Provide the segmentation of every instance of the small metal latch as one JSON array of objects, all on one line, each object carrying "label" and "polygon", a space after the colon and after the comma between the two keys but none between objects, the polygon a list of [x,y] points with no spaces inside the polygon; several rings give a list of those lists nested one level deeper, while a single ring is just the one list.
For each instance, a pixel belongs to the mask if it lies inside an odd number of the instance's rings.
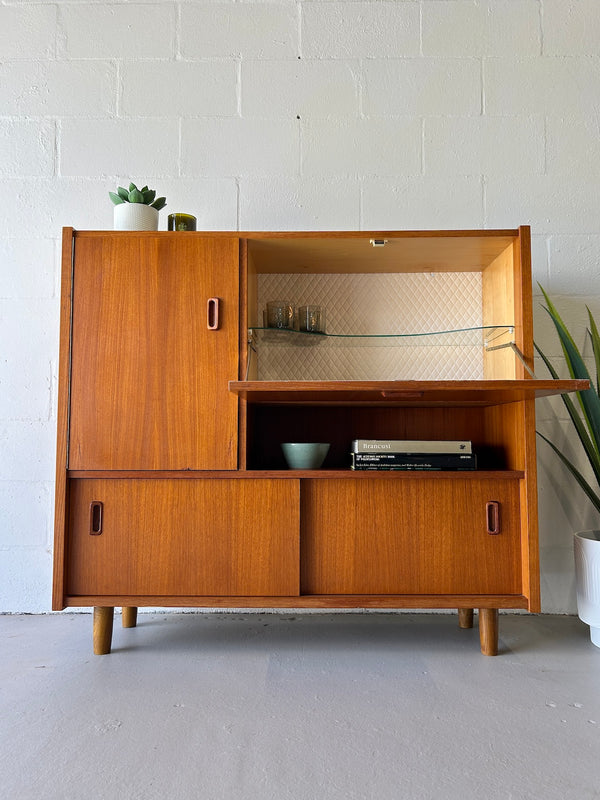
[{"label": "small metal latch", "polygon": [[374,247],[384,247],[385,245],[388,241],[387,239],[370,239],[370,244]]}]

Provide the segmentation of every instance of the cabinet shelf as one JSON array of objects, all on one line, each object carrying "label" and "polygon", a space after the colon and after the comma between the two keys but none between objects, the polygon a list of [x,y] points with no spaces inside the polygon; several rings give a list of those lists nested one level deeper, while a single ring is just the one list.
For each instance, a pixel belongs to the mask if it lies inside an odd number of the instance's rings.
[{"label": "cabinet shelf", "polygon": [[588,389],[590,383],[585,380],[546,380],[522,379],[516,380],[441,381],[229,381],[229,390],[251,404],[358,404],[394,404],[428,406],[491,406]]},{"label": "cabinet shelf", "polygon": [[511,340],[514,333],[514,327],[509,325],[479,326],[449,330],[397,333],[346,333],[314,332],[266,327],[249,327],[249,340],[252,344],[274,346],[312,346],[324,344],[328,346],[359,347],[380,346],[388,347],[399,346],[439,347],[463,347],[467,348],[495,346],[499,343],[505,343]]},{"label": "cabinet shelf", "polygon": [[69,479],[89,480],[108,479],[193,480],[219,480],[231,478],[248,480],[260,478],[279,479],[319,479],[348,478],[360,480],[369,478],[418,479],[423,477],[456,480],[473,477],[478,479],[491,478],[502,480],[511,480],[523,478],[525,473],[520,470],[493,470],[489,469],[461,471],[375,470],[352,470],[347,468],[341,469],[294,470],[286,469],[256,469],[233,471],[171,471],[159,470],[153,471],[123,470],[109,471],[105,470],[69,471]]}]

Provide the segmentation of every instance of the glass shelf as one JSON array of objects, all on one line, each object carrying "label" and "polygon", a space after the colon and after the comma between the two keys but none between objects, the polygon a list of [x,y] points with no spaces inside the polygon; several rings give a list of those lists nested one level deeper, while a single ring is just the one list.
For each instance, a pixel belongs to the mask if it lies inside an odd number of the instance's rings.
[{"label": "glass shelf", "polygon": [[344,347],[369,347],[373,346],[386,347],[404,346],[433,347],[481,347],[490,348],[500,345],[505,345],[513,339],[514,327],[509,325],[483,326],[450,330],[408,333],[361,334],[318,332],[308,332],[296,330],[259,327],[249,328],[249,341],[253,344],[262,344],[288,347],[293,346],[313,346],[325,343],[329,346],[337,344]]}]

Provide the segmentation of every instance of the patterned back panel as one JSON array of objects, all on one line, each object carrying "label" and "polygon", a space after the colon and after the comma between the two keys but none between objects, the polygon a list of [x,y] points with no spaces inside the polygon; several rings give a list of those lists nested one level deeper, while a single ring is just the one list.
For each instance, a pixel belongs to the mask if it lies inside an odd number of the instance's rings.
[{"label": "patterned back panel", "polygon": [[[258,320],[262,321],[262,313],[268,300],[286,300],[295,305],[318,304],[325,308],[327,334],[419,334],[482,326],[482,289],[480,273],[437,273],[380,274],[265,274],[258,277]],[[449,336],[417,336],[406,339],[354,339],[299,336],[297,344],[289,344],[292,337],[276,333],[267,335],[258,345],[258,379],[263,380],[473,380],[483,378],[483,337],[481,332]]]}]

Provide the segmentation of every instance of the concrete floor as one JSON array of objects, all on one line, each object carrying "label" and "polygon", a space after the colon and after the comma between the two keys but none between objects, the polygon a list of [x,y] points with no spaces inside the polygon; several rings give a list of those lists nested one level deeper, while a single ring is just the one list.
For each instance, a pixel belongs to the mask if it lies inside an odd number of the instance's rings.
[{"label": "concrete floor", "polygon": [[459,630],[455,616],[407,614],[140,614],[138,629],[122,629],[117,615],[111,656],[91,655],[91,615],[0,616],[0,711],[2,796],[14,800],[380,800],[584,800],[600,797],[600,650],[589,643],[588,628],[573,617],[500,615],[500,657],[480,656],[477,630]]}]

